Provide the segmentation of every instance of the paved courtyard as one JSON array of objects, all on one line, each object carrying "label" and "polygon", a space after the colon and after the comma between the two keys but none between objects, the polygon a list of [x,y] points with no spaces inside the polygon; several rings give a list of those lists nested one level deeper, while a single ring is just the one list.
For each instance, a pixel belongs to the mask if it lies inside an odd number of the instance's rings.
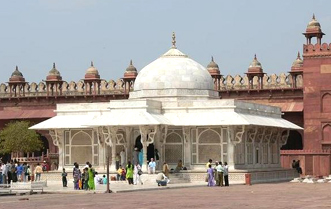
[{"label": "paved courtyard", "polygon": [[331,208],[331,183],[317,184],[291,183],[278,183],[274,184],[259,184],[250,186],[240,185],[236,185],[225,188],[215,187],[211,188],[205,187],[198,187],[141,191],[126,192],[106,194],[93,194],[89,193],[73,194],[45,194],[39,195],[9,196],[0,198],[0,208],[41,208],[45,209],[62,208],[77,208],[86,209],[97,208],[101,209],[106,208],[114,208],[118,209],[125,208],[133,208],[137,209],[150,208],[220,208],[255,208],[266,208],[270,209],[275,208],[287,208],[291,209],[296,208],[317,208],[321,209],[326,208]]}]

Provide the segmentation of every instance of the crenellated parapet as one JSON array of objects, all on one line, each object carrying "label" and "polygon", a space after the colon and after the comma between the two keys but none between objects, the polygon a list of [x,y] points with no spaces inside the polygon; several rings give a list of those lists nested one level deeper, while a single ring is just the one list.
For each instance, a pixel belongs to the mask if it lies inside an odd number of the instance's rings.
[{"label": "crenellated parapet", "polygon": [[[247,75],[247,74],[242,76],[240,75],[234,75],[236,76],[229,75],[223,76],[220,83],[218,91],[231,91],[240,90],[259,89],[259,80],[258,76],[254,76],[252,81],[252,88],[249,87],[249,79]],[[291,89],[292,87],[293,80],[291,75],[286,73],[280,73],[279,75],[273,74],[269,75],[265,74],[264,73],[262,85],[263,83],[263,89]],[[302,88],[303,80],[303,79],[302,75],[300,75],[296,77],[297,88]]]},{"label": "crenellated parapet", "polygon": [[326,43],[320,44],[316,43],[318,44],[313,44],[303,45],[303,56],[304,58],[313,57],[330,56],[331,56],[331,42],[330,44]]},{"label": "crenellated parapet", "polygon": [[[25,95],[17,95],[15,96],[10,94],[10,89],[9,84],[5,83],[0,83],[0,98],[19,97],[47,97],[47,89],[46,82],[43,81],[38,83],[34,82],[30,83],[24,83],[24,89]],[[71,82],[63,81],[62,85],[57,87],[57,91],[60,92],[60,87],[62,91],[62,96],[66,96],[85,95],[86,89],[85,90],[86,84],[85,86],[84,80],[79,80],[78,82],[72,81]],[[119,94],[124,94],[124,83],[122,79],[118,79],[117,81],[111,80],[108,81],[104,79],[101,79],[100,86],[100,95]]]}]

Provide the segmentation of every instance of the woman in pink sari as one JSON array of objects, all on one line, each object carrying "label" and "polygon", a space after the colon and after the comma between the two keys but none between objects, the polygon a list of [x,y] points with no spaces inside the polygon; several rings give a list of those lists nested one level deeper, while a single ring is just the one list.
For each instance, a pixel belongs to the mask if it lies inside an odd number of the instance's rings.
[{"label": "woman in pink sari", "polygon": [[214,169],[212,167],[210,163],[207,170],[208,181],[208,185],[206,186],[215,186],[214,173]]}]

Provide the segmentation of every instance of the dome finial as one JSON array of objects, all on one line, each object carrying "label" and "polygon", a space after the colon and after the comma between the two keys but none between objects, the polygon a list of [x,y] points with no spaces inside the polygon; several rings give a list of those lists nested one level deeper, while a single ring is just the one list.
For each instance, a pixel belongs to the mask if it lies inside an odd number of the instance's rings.
[{"label": "dome finial", "polygon": [[255,53],[254,58],[256,61],[257,59],[257,57]]},{"label": "dome finial", "polygon": [[130,61],[130,65],[134,65],[132,63],[132,58]]},{"label": "dome finial", "polygon": [[297,59],[301,59],[300,52],[298,50]]},{"label": "dome finial", "polygon": [[211,57],[211,61],[214,62],[214,59],[212,55]]},{"label": "dome finial", "polygon": [[313,16],[312,19],[315,20],[317,20],[315,18],[315,14],[313,12]]},{"label": "dome finial", "polygon": [[176,36],[174,31],[172,34],[172,48],[176,49]]},{"label": "dome finial", "polygon": [[54,70],[56,68],[55,63],[54,61],[53,66]]},{"label": "dome finial", "polygon": [[94,67],[93,62],[92,60],[91,63],[91,67]]},{"label": "dome finial", "polygon": [[18,67],[17,64],[15,70],[18,71]]}]

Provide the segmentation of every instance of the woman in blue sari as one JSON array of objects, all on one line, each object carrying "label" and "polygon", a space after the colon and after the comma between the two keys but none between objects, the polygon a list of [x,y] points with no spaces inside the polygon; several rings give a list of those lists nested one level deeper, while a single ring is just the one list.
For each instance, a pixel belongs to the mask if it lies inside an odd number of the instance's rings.
[{"label": "woman in blue sari", "polygon": [[214,169],[213,169],[211,164],[209,164],[207,171],[208,181],[208,185],[206,186],[215,186],[214,173]]}]

